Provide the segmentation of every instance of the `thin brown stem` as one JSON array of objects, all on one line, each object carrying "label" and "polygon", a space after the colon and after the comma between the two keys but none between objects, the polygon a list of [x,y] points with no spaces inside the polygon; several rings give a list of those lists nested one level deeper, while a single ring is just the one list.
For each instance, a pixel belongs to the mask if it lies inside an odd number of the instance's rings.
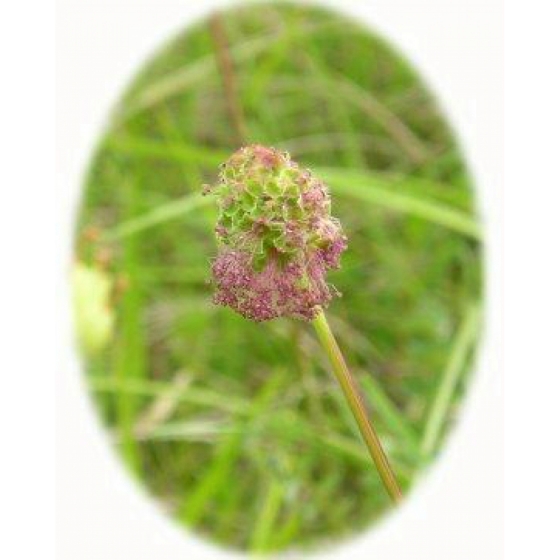
[{"label": "thin brown stem", "polygon": [[360,431],[383,483],[389,495],[395,503],[401,502],[402,494],[396,478],[376,432],[370,421],[356,382],[348,368],[339,347],[322,310],[313,321],[320,343],[326,352],[338,380],[359,427]]},{"label": "thin brown stem", "polygon": [[237,144],[240,145],[247,143],[247,133],[243,111],[237,92],[236,78],[235,69],[231,57],[226,33],[220,13],[216,13],[210,17],[209,25],[214,44],[215,52],[218,66],[220,73],[226,101],[228,113],[232,124]]}]

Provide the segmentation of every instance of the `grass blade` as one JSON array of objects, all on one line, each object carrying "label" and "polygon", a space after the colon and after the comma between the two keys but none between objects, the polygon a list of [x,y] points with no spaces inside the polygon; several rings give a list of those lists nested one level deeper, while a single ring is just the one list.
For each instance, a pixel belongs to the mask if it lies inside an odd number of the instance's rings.
[{"label": "grass blade", "polygon": [[109,138],[104,144],[104,148],[113,152],[141,158],[149,158],[160,159],[182,163],[191,163],[204,164],[210,167],[216,167],[229,156],[229,152],[222,151],[204,147],[200,145],[196,146],[182,142],[173,142],[169,141],[153,140],[143,137],[125,134],[120,134]]},{"label": "grass blade", "polygon": [[253,533],[251,539],[250,549],[254,552],[260,553],[265,552],[269,549],[269,544],[274,531],[278,515],[282,505],[284,494],[284,489],[281,483],[272,478],[269,483],[259,515],[256,521]]},{"label": "grass blade", "polygon": [[[90,390],[101,393],[122,394],[127,394],[141,396],[158,397],[169,391],[170,384],[166,382],[132,379],[121,380],[107,376],[103,377],[99,376],[90,378],[88,382]],[[248,414],[251,406],[249,402],[230,395],[225,396],[220,393],[204,388],[188,387],[188,389],[176,397],[182,402],[218,409],[225,412],[243,415]]]},{"label": "grass blade", "polygon": [[481,230],[477,221],[466,212],[436,201],[397,192],[398,183],[390,183],[372,173],[320,168],[315,170],[331,187],[333,191],[340,195],[344,195],[429,221],[481,241]]},{"label": "grass blade", "polygon": [[183,218],[192,212],[204,206],[208,206],[213,200],[204,197],[198,193],[194,193],[186,196],[158,206],[146,213],[126,221],[120,224],[105,233],[105,239],[108,241],[122,239],[141,232],[163,223],[179,218]]},{"label": "grass blade", "polygon": [[[123,251],[122,268],[129,280],[129,285],[123,293],[118,308],[118,324],[116,340],[114,350],[113,375],[120,381],[132,379],[142,379],[146,373],[145,336],[142,317],[143,304],[142,297],[136,280],[139,267],[136,239],[132,238],[124,242]],[[141,460],[134,433],[134,423],[136,418],[138,403],[137,399],[132,395],[126,394],[118,394],[116,402],[117,429],[121,445],[121,449],[125,462],[133,472],[138,473],[141,465]],[[122,195],[125,199],[126,209],[126,214],[133,212],[138,202],[136,184],[131,182],[125,185]]]},{"label": "grass blade", "polygon": [[432,458],[442,433],[446,418],[448,417],[455,389],[465,368],[469,352],[476,340],[478,332],[480,312],[478,306],[473,305],[469,308],[456,336],[447,365],[441,377],[432,405],[429,410],[421,443],[421,450],[424,458]]}]

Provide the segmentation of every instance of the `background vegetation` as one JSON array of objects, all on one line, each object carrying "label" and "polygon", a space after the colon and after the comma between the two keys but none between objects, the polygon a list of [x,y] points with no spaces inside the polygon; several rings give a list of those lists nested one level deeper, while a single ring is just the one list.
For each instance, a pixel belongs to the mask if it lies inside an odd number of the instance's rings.
[{"label": "background vegetation", "polygon": [[[327,312],[349,364],[358,379],[401,483],[408,489],[440,448],[443,438],[456,417],[480,324],[480,235],[467,174],[456,144],[426,89],[402,59],[383,42],[353,22],[317,8],[280,4],[254,4],[223,13],[218,33],[205,21],[174,38],[143,70],[115,110],[89,171],[78,226],[76,257],[112,282],[111,309],[115,322],[108,345],[83,357],[88,386],[125,464],[176,520],[225,545],[259,552],[306,546],[358,531],[391,507],[337,385],[308,325],[282,319],[257,325],[211,303],[208,260],[215,254],[214,207],[199,195],[203,183],[215,181],[218,164],[240,143],[232,122],[227,79],[240,109],[246,140],[284,148],[330,185],[334,214],[340,217],[350,241],[342,266],[330,279],[343,294]],[[234,68],[229,79],[216,55],[219,41],[224,39]]]}]

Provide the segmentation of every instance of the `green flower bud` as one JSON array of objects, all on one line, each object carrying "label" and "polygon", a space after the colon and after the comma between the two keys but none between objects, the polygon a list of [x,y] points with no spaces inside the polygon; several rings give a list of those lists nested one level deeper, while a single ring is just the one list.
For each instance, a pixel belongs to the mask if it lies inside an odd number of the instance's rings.
[{"label": "green flower bud", "polygon": [[86,354],[91,356],[101,351],[107,344],[112,334],[115,320],[113,311],[110,305],[110,297],[113,285],[111,278],[107,273],[77,262],[73,267],[72,274],[74,316],[79,347]]}]

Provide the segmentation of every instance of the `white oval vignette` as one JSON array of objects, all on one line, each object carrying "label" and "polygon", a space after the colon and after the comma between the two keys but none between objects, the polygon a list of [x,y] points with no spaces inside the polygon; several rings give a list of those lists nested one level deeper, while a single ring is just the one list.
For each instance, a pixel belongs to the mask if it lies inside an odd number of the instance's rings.
[{"label": "white oval vignette", "polygon": [[[472,171],[486,227],[486,332],[460,422],[443,454],[398,512],[370,531],[325,554],[310,556],[325,559],[378,557],[388,560],[448,558],[452,560],[501,559],[501,380],[497,371],[497,316],[500,309],[493,263],[498,252],[494,242],[500,236],[492,219],[498,211],[501,180],[500,73],[501,17],[499,2],[473,4],[429,0],[417,6],[405,0],[382,0],[374,2],[334,1],[322,3],[368,24],[396,45],[436,93],[443,112],[454,127]],[[95,560],[219,559],[233,556],[196,539],[162,515],[153,502],[140,492],[112,452],[83,387],[73,344],[70,314],[67,303],[63,354],[65,367],[58,377],[57,437],[59,502],[59,559]],[[60,198],[67,200],[64,228],[68,257],[73,233],[73,219],[87,162],[111,107],[141,64],[174,32],[206,14],[217,2],[184,3],[172,0],[144,0],[134,4],[84,0],[61,0],[59,59],[60,155]],[[60,273],[67,274],[68,260]]]}]

